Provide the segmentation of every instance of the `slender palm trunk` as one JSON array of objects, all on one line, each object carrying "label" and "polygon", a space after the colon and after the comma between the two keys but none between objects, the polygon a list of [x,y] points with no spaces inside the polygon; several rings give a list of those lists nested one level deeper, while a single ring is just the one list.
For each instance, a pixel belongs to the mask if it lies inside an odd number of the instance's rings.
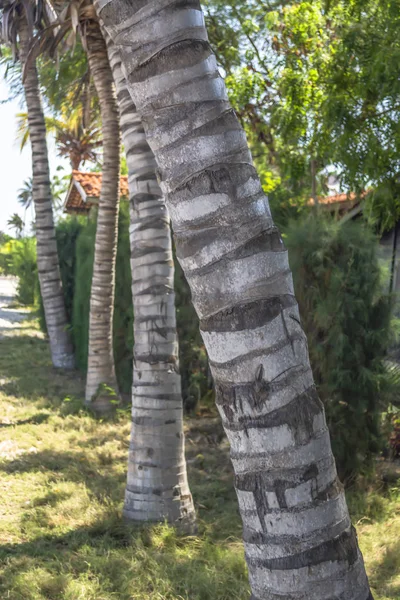
[{"label": "slender palm trunk", "polygon": [[230,442],[253,600],[367,600],[371,595],[355,533],[351,525],[343,490],[337,478],[323,407],[317,395],[309,363],[306,337],[301,327],[286,250],[271,217],[269,206],[254,168],[243,130],[228,102],[225,88],[207,39],[203,16],[198,0],[129,0],[94,0],[100,15],[120,52],[129,89],[145,127],[148,140],[156,158],[176,238],[178,256],[189,281],[216,386],[218,407]]},{"label": "slender palm trunk", "polygon": [[70,164],[73,171],[78,171],[82,161],[82,156],[80,152],[72,150],[69,155]]},{"label": "slender palm trunk", "polygon": [[88,365],[86,388],[86,402],[90,404],[95,411],[100,413],[110,411],[112,407],[109,387],[117,393],[117,384],[115,372],[113,348],[113,321],[115,282],[115,269],[118,233],[118,225],[120,169],[120,139],[118,110],[112,75],[108,58],[106,45],[98,22],[91,20],[86,25],[86,43],[89,66],[98,95],[102,120],[103,154],[102,184],[98,210],[94,260],[90,307]]},{"label": "slender palm trunk", "polygon": [[167,520],[187,530],[193,527],[195,520],[194,508],[187,480],[183,427],[183,405],[179,370],[174,285],[174,268],[169,215],[155,174],[156,164],[153,153],[147,143],[141,121],[127,89],[118,52],[109,38],[107,44],[119,103],[122,137],[127,158],[130,199],[130,234],[133,302],[134,308],[134,370],[132,394],[132,425],[124,515],[131,520],[158,521]]},{"label": "slender palm trunk", "polygon": [[[34,62],[25,69],[25,76],[23,82],[28,115],[28,121],[32,154],[32,194],[34,203],[36,219],[37,259],[40,287],[43,303],[53,365],[58,368],[73,369],[75,365],[72,343],[68,329],[68,325],[59,266],[53,214],[45,120],[41,103],[39,83],[36,66]],[[19,21],[20,53],[21,64],[25,65],[29,50],[30,32],[26,18],[22,14]]]}]

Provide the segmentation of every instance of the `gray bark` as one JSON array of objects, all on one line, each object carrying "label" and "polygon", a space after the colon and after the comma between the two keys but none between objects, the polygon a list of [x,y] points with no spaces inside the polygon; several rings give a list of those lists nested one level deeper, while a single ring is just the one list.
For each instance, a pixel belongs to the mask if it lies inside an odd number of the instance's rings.
[{"label": "gray bark", "polygon": [[155,155],[176,238],[178,257],[188,279],[215,381],[217,403],[230,444],[253,600],[365,600],[372,598],[354,530],[351,524],[342,487],[338,481],[322,404],[317,395],[309,363],[306,337],[301,327],[286,250],[271,217],[269,206],[254,168],[243,130],[228,102],[225,88],[210,48],[199,3],[195,0],[95,0],[97,9],[121,55],[127,85],[145,127],[147,138]]},{"label": "gray bark", "polygon": [[147,143],[141,121],[127,89],[118,52],[109,38],[107,42],[110,62],[116,87],[120,114],[122,137],[127,159],[130,200],[130,233],[133,305],[134,309],[134,369],[132,393],[132,426],[124,509],[124,517],[140,521],[168,521],[186,530],[192,530],[195,522],[195,512],[188,484],[184,451],[183,406],[179,369],[174,286],[174,268],[169,215],[155,174],[156,164],[153,153]]},{"label": "gray bark", "polygon": [[[75,363],[72,344],[69,332],[60,272],[54,224],[45,121],[41,101],[39,83],[36,65],[33,60],[26,69],[23,84],[28,116],[29,134],[32,152],[32,192],[35,210],[38,272],[53,365],[58,368],[71,369],[75,368]],[[25,65],[29,51],[30,33],[27,21],[22,14],[19,20],[20,55],[21,63]]]},{"label": "gray bark", "polygon": [[94,260],[90,307],[88,366],[86,389],[86,401],[97,413],[108,412],[113,408],[111,401],[113,397],[106,387],[117,392],[113,347],[113,323],[115,280],[115,269],[118,234],[118,224],[120,172],[120,138],[118,109],[112,74],[108,58],[106,45],[98,22],[91,20],[85,24],[87,53],[90,70],[98,94],[102,123],[103,153],[102,184],[98,210]]}]

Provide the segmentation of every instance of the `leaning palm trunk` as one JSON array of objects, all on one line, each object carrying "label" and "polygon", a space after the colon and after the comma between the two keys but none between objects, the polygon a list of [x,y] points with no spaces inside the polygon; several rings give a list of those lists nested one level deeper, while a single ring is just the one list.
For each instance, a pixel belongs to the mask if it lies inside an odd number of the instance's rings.
[{"label": "leaning palm trunk", "polygon": [[115,371],[113,349],[113,320],[115,281],[115,268],[118,233],[119,188],[120,176],[120,139],[118,110],[111,70],[109,64],[106,45],[98,21],[90,20],[86,22],[85,39],[89,65],[99,100],[102,122],[103,148],[103,166],[101,192],[98,210],[93,272],[90,306],[88,364],[86,388],[86,401],[97,413],[107,412],[112,409],[113,394],[118,392]]},{"label": "leaning palm trunk", "polygon": [[112,42],[108,38],[107,45],[119,103],[122,136],[127,158],[130,199],[130,234],[133,302],[134,308],[134,370],[132,394],[132,428],[124,511],[124,516],[131,520],[160,521],[166,520],[187,530],[193,527],[195,520],[194,508],[188,484],[184,451],[183,407],[179,369],[174,286],[174,268],[169,216],[155,173],[156,165],[153,153],[147,143],[142,124],[126,86],[119,56]]},{"label": "leaning palm trunk", "polygon": [[28,121],[32,154],[32,194],[35,208],[36,222],[37,256],[38,272],[53,365],[58,368],[73,369],[75,365],[73,350],[69,332],[60,273],[54,225],[45,121],[41,101],[38,77],[35,62],[27,63],[30,39],[30,30],[25,16],[21,15],[19,21],[20,53],[21,64],[25,66],[23,83],[28,115]]},{"label": "leaning palm trunk", "polygon": [[269,206],[252,163],[244,133],[231,108],[208,41],[200,5],[196,0],[96,0],[98,11],[121,55],[128,87],[136,105],[157,162],[176,237],[178,256],[190,285],[214,377],[219,411],[230,442],[253,600],[366,600],[371,597],[362,558],[350,520],[342,487],[338,481],[322,404],[315,389],[309,362],[306,337],[301,327],[286,250],[271,217]]}]

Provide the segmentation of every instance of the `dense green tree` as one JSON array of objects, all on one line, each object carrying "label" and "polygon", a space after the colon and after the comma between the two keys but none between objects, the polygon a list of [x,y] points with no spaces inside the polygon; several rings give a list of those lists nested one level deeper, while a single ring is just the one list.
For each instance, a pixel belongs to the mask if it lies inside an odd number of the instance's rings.
[{"label": "dense green tree", "polygon": [[245,128],[265,190],[269,193],[274,210],[283,204],[288,208],[306,203],[313,192],[324,193],[326,168],[334,167],[339,174],[344,188],[358,190],[373,187],[377,192],[369,196],[370,212],[385,227],[391,227],[400,214],[398,182],[399,128],[397,115],[400,98],[397,74],[400,48],[398,37],[400,6],[398,0],[332,1],[271,2],[260,0],[239,4],[233,1],[207,0],[206,5],[210,38],[220,64],[227,75],[226,81],[231,100]]},{"label": "dense green tree", "polygon": [[327,20],[331,15],[340,15],[339,37],[331,65],[330,76],[327,82],[327,90],[334,92],[328,94],[324,109],[324,121],[333,153],[331,158],[341,166],[344,182],[350,187],[356,189],[371,187],[375,192],[369,196],[369,210],[383,228],[391,228],[400,216],[399,160],[400,146],[400,127],[398,115],[400,104],[400,83],[398,75],[398,66],[400,58],[400,42],[398,34],[400,23],[400,0],[353,0],[349,2],[328,2]]},{"label": "dense green tree", "polygon": [[373,460],[381,447],[380,420],[389,381],[384,361],[391,339],[391,299],[384,291],[383,273],[379,263],[378,243],[366,224],[361,221],[342,224],[324,216],[318,217],[314,214],[291,223],[285,236],[294,275],[295,288],[304,327],[308,337],[310,358],[316,383],[325,407],[335,457],[341,479],[346,481],[361,472],[367,473],[373,465]]},{"label": "dense green tree", "polygon": [[[310,148],[312,135],[306,144],[304,139],[300,145],[294,138],[283,140],[285,132],[292,130],[287,121],[291,118],[296,121],[298,111],[305,99],[311,104],[309,85],[304,81],[296,81],[292,67],[288,69],[283,65],[284,58],[280,54],[281,48],[273,26],[280,14],[288,15],[294,9],[283,2],[272,3],[263,0],[240,4],[231,1],[209,0],[206,5],[211,44],[216,50],[217,57],[226,74],[226,83],[230,99],[245,130],[264,189],[270,196],[272,205],[278,217],[277,208],[283,204],[289,211],[292,205],[299,205],[307,201],[312,192],[312,181]],[[291,26],[294,30],[304,25],[302,13],[310,3],[295,3],[296,15]],[[306,31],[307,37],[312,39],[315,27],[314,23],[311,31]],[[293,97],[288,103],[284,95],[292,93]],[[283,86],[283,75],[288,79]],[[299,91],[302,97],[295,98]],[[292,91],[291,85],[299,89]]]}]

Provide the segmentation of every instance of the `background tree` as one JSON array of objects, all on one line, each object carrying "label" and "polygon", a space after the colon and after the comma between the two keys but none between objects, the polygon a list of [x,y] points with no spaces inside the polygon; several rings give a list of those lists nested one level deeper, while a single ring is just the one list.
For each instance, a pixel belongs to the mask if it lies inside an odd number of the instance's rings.
[{"label": "background tree", "polygon": [[[83,123],[83,113],[84,109],[78,102],[78,110],[71,111],[67,110],[67,106],[63,105],[61,119],[57,116],[47,116],[45,119],[47,132],[54,135],[58,157],[65,157],[69,160],[72,170],[79,170],[87,161],[96,164],[99,162],[99,158],[98,149],[102,146],[101,133],[98,123],[90,120],[89,124],[86,128]],[[21,151],[24,147],[29,139],[29,127],[26,113],[20,113],[18,116],[19,121],[18,126],[18,132],[21,139]],[[71,103],[74,98],[70,98]],[[90,115],[94,115],[90,110]]]},{"label": "background tree", "polygon": [[67,327],[67,320],[59,268],[53,217],[45,122],[41,102],[39,85],[35,61],[28,61],[29,46],[33,33],[33,22],[39,23],[42,17],[39,5],[36,10],[35,3],[23,2],[16,0],[3,0],[0,4],[2,12],[3,35],[7,42],[11,44],[16,55],[18,41],[20,58],[25,70],[23,84],[28,114],[32,152],[33,194],[36,217],[37,256],[41,292],[43,299],[53,363],[55,367],[74,368],[74,361],[72,345]]},{"label": "background tree", "polygon": [[24,227],[24,223],[21,217],[16,213],[15,213],[8,219],[7,223],[8,227],[15,230],[17,237],[21,237]]},{"label": "background tree", "polygon": [[134,360],[132,396],[132,426],[124,509],[124,515],[131,520],[160,521],[167,520],[190,532],[194,527],[195,511],[187,480],[184,446],[183,419],[183,404],[179,368],[174,285],[174,266],[169,215],[157,180],[155,158],[147,143],[143,127],[127,88],[121,67],[121,60],[112,41],[108,39],[108,50],[119,103],[122,136],[127,158],[130,201],[130,232],[132,287],[134,314]]},{"label": "background tree", "polygon": [[114,362],[112,335],[115,282],[115,269],[118,229],[118,217],[120,186],[120,141],[119,116],[112,74],[108,59],[107,50],[94,9],[91,5],[93,12],[85,25],[85,41],[87,48],[89,64],[99,99],[102,124],[103,152],[102,185],[98,211],[89,326],[89,357],[86,390],[86,402],[95,406],[98,411],[109,411],[112,407],[107,393],[99,393],[100,386],[105,385],[117,392],[117,385]]},{"label": "background tree", "polygon": [[[58,28],[57,39],[59,44],[68,34],[72,40],[79,33],[87,56],[90,72],[98,95],[102,125],[103,153],[101,194],[98,208],[96,238],[93,271],[91,305],[90,313],[88,367],[86,389],[86,402],[99,412],[106,412],[111,410],[117,391],[112,339],[112,332],[115,280],[115,266],[117,245],[120,173],[120,137],[118,112],[111,70],[109,64],[105,42],[103,38],[93,5],[87,0],[75,0],[71,2],[54,2],[58,18],[52,24],[52,28]],[[39,36],[36,41],[35,48],[36,53],[48,50],[53,54],[54,46],[47,36]]]},{"label": "background tree", "polygon": [[312,194],[311,166],[314,162],[317,178],[317,194],[326,194],[325,180],[327,169],[336,169],[343,189],[361,190],[373,186],[374,192],[368,199],[370,213],[383,227],[391,228],[398,215],[397,164],[398,137],[397,114],[399,95],[396,73],[399,51],[398,32],[399,2],[369,0],[365,3],[354,1],[279,2],[272,4],[263,0],[241,4],[208,0],[206,15],[211,43],[225,72],[229,96],[246,131],[265,190],[269,193],[272,209],[280,222],[284,224],[293,208],[305,203]]},{"label": "background tree", "polygon": [[18,200],[20,204],[25,210],[29,209],[32,205],[33,201],[33,183],[32,178],[28,178],[30,179],[25,180],[22,188],[18,192]]}]

